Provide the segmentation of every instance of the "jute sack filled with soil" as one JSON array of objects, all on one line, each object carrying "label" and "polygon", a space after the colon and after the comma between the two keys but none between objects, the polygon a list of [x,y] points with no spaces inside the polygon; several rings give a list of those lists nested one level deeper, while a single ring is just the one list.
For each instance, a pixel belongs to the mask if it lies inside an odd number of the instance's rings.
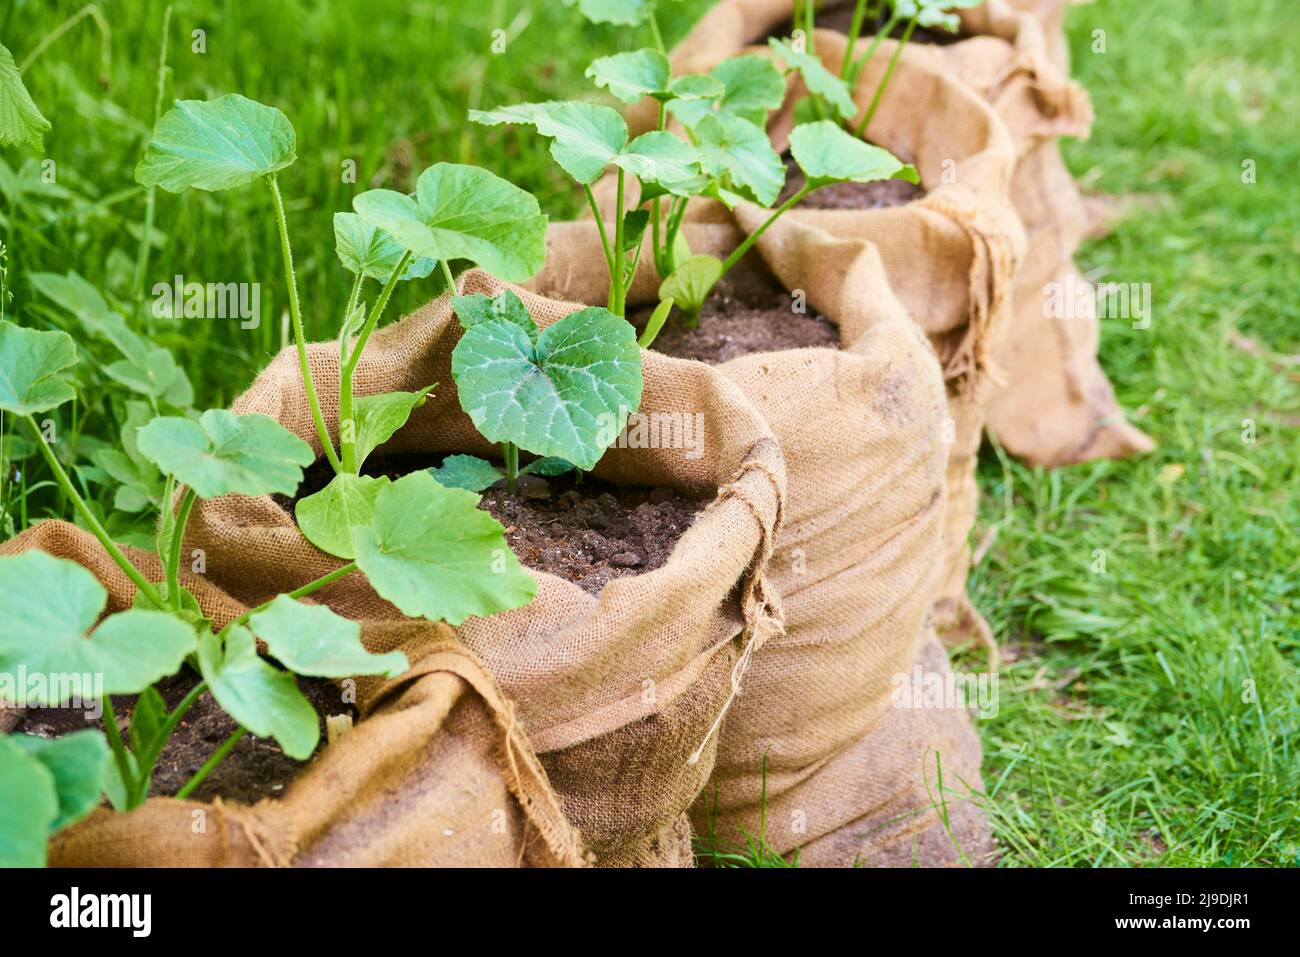
[{"label": "jute sack filled with soil", "polygon": [[[585,860],[579,838],[568,822],[513,709],[491,676],[445,625],[406,620],[362,622],[363,641],[371,651],[404,650],[412,663],[409,672],[396,679],[357,679],[355,704],[361,718],[354,728],[322,748],[279,797],[248,804],[153,797],[128,814],[102,808],[52,839],[48,862],[53,866],[91,867],[138,866],[581,866]],[[0,547],[0,555],[34,549],[77,562],[91,571],[109,593],[108,613],[130,608],[135,587],[92,535],[70,524],[51,520],[37,525]],[[196,574],[183,581],[219,628],[248,608]],[[126,548],[127,557],[152,581],[162,575],[154,555]],[[19,723],[23,716],[10,711],[7,723]],[[218,782],[228,766],[222,765],[212,780]]]},{"label": "jute sack filled with soil", "polygon": [[[646,572],[624,569],[594,593],[563,577],[562,558],[584,552],[588,529],[574,531],[572,538],[517,552],[538,582],[536,598],[525,607],[484,619],[470,617],[457,630],[459,641],[482,661],[510,699],[560,798],[563,808],[601,864],[666,863],[689,861],[689,837],[679,819],[702,789],[712,769],[717,740],[714,731],[747,660],[780,625],[779,605],[764,577],[785,494],[785,467],[776,443],[760,415],[727,378],[706,367],[646,353],[641,413],[665,440],[646,448],[631,427],[576,489],[646,486],[696,502],[688,528],[673,529],[660,566]],[[374,334],[356,371],[357,394],[415,390],[441,383],[403,429],[376,453],[376,462],[405,462],[407,470],[437,465],[446,454],[495,455],[459,404],[449,362],[462,328],[445,296]],[[237,599],[250,603],[311,580],[341,564],[306,541],[282,501],[233,497],[203,503],[191,525],[186,547],[204,549],[209,576]],[[236,413],[266,413],[318,448],[294,354],[281,353],[234,404]],[[320,600],[342,615],[362,621],[390,621],[401,615],[355,573],[318,592]],[[524,304],[543,328],[582,307],[520,291]],[[337,382],[338,347],[319,343],[309,356],[319,384]],[[508,287],[478,270],[460,277],[461,293],[497,294]],[[324,388],[321,400],[328,425],[337,430],[337,392]],[[507,541],[517,532],[541,537],[546,532],[507,515]]]},{"label": "jute sack filled with soil", "polygon": [[[782,854],[824,838],[828,852],[804,859],[817,864],[850,864],[833,838],[842,828],[908,808],[907,821],[884,838],[887,844],[929,828],[923,773],[923,755],[939,748],[973,787],[979,788],[979,749],[963,712],[953,712],[921,733],[896,740],[881,728],[888,719],[893,678],[912,669],[940,576],[947,453],[945,388],[933,349],[892,293],[875,247],[857,240],[841,240],[805,225],[777,223],[720,286],[693,333],[671,323],[654,345],[684,355],[697,335],[714,351],[695,350],[737,383],[763,413],[782,447],[789,475],[789,498],[769,573],[785,608],[786,629],[756,654],[724,723],[713,778],[692,815],[697,832],[714,832],[727,847],[760,830],[764,756],[770,844]],[[547,293],[595,303],[603,298],[608,280],[594,222],[552,224],[547,265],[532,284]],[[734,223],[695,223],[683,227],[693,252],[725,257],[741,238]],[[819,321],[829,335],[817,346],[746,351],[748,333],[764,324],[812,340],[807,330]],[[655,303],[658,282],[645,255],[629,292],[629,307]],[[806,290],[809,315],[796,315],[789,290]],[[868,835],[856,847],[870,859],[884,848]],[[889,748],[863,747],[884,735]],[[949,743],[960,738],[964,748],[950,754]],[[631,308],[628,318],[643,319],[645,310]],[[775,828],[772,808],[785,815]]]}]

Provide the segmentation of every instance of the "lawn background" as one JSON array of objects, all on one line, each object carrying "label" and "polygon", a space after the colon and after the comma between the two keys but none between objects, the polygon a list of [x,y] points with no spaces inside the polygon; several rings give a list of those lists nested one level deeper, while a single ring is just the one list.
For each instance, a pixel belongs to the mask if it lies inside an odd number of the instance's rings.
[{"label": "lawn background", "polygon": [[[1091,141],[1066,145],[1069,165],[1087,188],[1130,196],[1132,212],[1112,235],[1081,250],[1078,261],[1092,279],[1151,284],[1155,314],[1147,330],[1116,319],[1103,322],[1102,361],[1131,417],[1160,443],[1151,456],[1047,472],[1024,468],[989,444],[981,461],[982,508],[974,536],[985,552],[971,589],[1005,647],[998,716],[981,722],[989,809],[1008,865],[1300,865],[1300,673],[1300,474],[1300,191],[1290,177],[1300,166],[1300,82],[1290,0],[1105,0],[1073,9],[1068,20],[1076,75],[1093,94],[1097,117]],[[165,101],[237,92],[281,107],[297,129],[299,161],[282,176],[310,335],[332,337],[348,284],[334,257],[331,216],[368,185],[408,189],[423,166],[442,160],[481,164],[535,192],[553,218],[573,216],[579,199],[551,162],[544,143],[516,130],[472,127],[466,108],[586,93],[581,71],[594,56],[648,44],[649,35],[587,25],[561,3],[229,0],[173,5]],[[130,302],[145,201],[131,174],[153,120],[164,2],[110,0],[99,5],[111,30],[109,62],[94,23],[84,19],[50,45],[24,77],[52,126],[45,155],[56,162],[57,187],[21,186],[13,171],[40,156],[6,149],[0,175],[9,315],[36,327],[60,321],[29,289],[25,273],[71,269]],[[189,281],[261,282],[264,316],[279,317],[285,302],[276,229],[261,189],[157,197],[157,231],[144,289],[181,272]],[[192,376],[200,407],[228,405],[282,342],[278,320],[244,331],[235,322],[210,321],[159,332]],[[0,16],[0,39],[20,61],[79,3],[14,0]],[[35,473],[0,493],[15,528],[65,510]],[[114,437],[113,402],[84,395],[86,436]],[[666,40],[678,39],[708,2],[663,3]],[[397,296],[403,311],[428,298],[431,289],[411,282]],[[971,651],[959,663],[975,671],[988,666]],[[356,186],[342,180],[347,159],[357,163]],[[1245,161],[1253,162],[1255,183],[1242,182]]]}]

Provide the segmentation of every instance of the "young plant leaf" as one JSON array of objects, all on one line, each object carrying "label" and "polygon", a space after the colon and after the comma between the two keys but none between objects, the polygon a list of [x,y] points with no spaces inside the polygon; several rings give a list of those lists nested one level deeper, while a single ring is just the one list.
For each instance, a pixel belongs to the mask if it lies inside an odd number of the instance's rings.
[{"label": "young plant leaf", "polygon": [[704,116],[715,112],[740,117],[760,127],[765,126],[770,112],[782,105],[787,91],[783,75],[769,57],[747,54],[723,61],[711,70],[707,76],[722,86],[721,91],[710,96],[696,98],[679,96],[669,103],[669,112],[678,118],[691,131]]},{"label": "young plant leaf", "polygon": [[46,845],[49,834],[60,813],[60,805],[53,775],[42,763],[30,755],[9,736],[0,735],[0,868],[43,867],[46,861]]},{"label": "young plant leaf", "polygon": [[857,107],[853,100],[848,86],[844,80],[829,71],[816,56],[796,50],[784,41],[773,37],[768,40],[771,49],[788,67],[799,72],[809,93],[822,98],[834,108],[844,120],[850,119],[857,113]]},{"label": "young plant leaf", "polygon": [[407,423],[413,410],[423,404],[428,393],[435,386],[431,385],[417,392],[393,392],[360,397],[355,400],[354,409],[356,436],[356,454],[358,467],[362,465],[375,448],[387,441]]},{"label": "young plant leaf", "polygon": [[598,86],[607,88],[612,95],[626,103],[635,103],[647,95],[663,100],[671,98],[670,88],[671,80],[669,61],[665,55],[653,49],[642,49],[599,58],[591,63],[584,74]]},{"label": "young plant leaf", "polygon": [[772,146],[765,131],[744,119],[728,114],[711,114],[702,118],[693,131],[704,168],[736,192],[765,207],[771,206],[777,198],[785,181],[785,166]]},{"label": "young plant leaf", "polygon": [[147,753],[154,747],[165,723],[167,715],[165,702],[160,693],[153,687],[149,687],[140,693],[133,707],[129,729],[130,749],[137,754]]},{"label": "young plant leaf", "polygon": [[232,93],[211,101],[180,100],[159,120],[134,175],[141,186],[160,186],[171,193],[193,188],[212,192],[234,188],[285,168],[296,160],[294,130],[282,111]]},{"label": "young plant leaf", "polygon": [[[76,563],[33,550],[0,558],[0,617],[6,624],[0,636],[0,672],[13,673],[21,664],[31,673],[94,675],[102,676],[103,694],[133,694],[176,672],[187,654],[195,650],[195,631],[171,615],[156,611],[130,610],[108,616],[88,638],[87,634],[106,606],[107,592],[92,573]],[[62,701],[40,699],[39,704],[57,707]]]},{"label": "young plant leaf", "polygon": [[[333,220],[337,256],[345,269],[354,275],[361,274],[385,283],[388,279],[406,251],[393,237],[365,221],[357,213],[337,212]],[[408,281],[427,277],[438,266],[436,261],[426,257],[412,257],[399,281]]]},{"label": "young plant leaf", "polygon": [[418,179],[415,197],[384,189],[371,190],[354,197],[353,207],[363,220],[393,236],[400,245],[418,255],[435,261],[470,260],[504,281],[523,282],[540,270],[546,258],[545,234],[547,221],[533,195],[481,168],[441,162],[425,170]]},{"label": "young plant leaf", "polygon": [[43,116],[26,89],[11,52],[0,43],[0,146],[28,144],[39,150],[43,150],[43,135],[51,130],[51,123]]},{"label": "young plant leaf", "polygon": [[627,415],[638,407],[642,389],[641,355],[631,325],[602,308],[592,307],[570,314],[541,332],[534,344],[513,322],[484,322],[466,331],[452,353],[452,366],[460,403],[482,435],[491,442],[510,442],[541,456],[556,455],[586,470],[593,468],[621,427]]},{"label": "young plant leaf", "polygon": [[6,321],[0,321],[0,410],[18,415],[28,415],[53,409],[76,397],[72,386],[57,376],[77,361],[76,349],[71,336],[64,332],[27,329]]},{"label": "young plant leaf", "polygon": [[530,474],[545,477],[553,477],[565,474],[575,469],[574,465],[566,460],[552,456],[537,459],[520,469],[520,474]]},{"label": "young plant leaf", "polygon": [[101,782],[104,766],[110,752],[102,733],[96,729],[86,729],[50,739],[29,735],[16,735],[9,739],[46,768],[53,777],[58,803],[58,815],[48,830],[57,831],[83,818],[98,806],[102,791]]},{"label": "young plant leaf", "polygon": [[205,411],[198,422],[178,417],[159,417],[138,431],[137,440],[140,452],[163,471],[194,490],[203,500],[228,494],[263,495],[275,493],[293,495],[302,479],[302,469],[314,461],[315,456],[310,446],[270,417],[260,414],[235,415],[225,410],[214,409]]},{"label": "young plant leaf", "polygon": [[918,184],[919,177],[915,167],[903,163],[885,149],[869,144],[847,132],[829,119],[796,126],[789,135],[792,156],[805,175],[807,186],[814,188],[841,182],[866,182],[895,178]]},{"label": "young plant leaf", "polygon": [[351,559],[356,556],[352,541],[354,529],[368,525],[372,519],[376,495],[391,481],[386,477],[373,477],[344,473],[336,474],[324,489],[297,501],[295,514],[300,530],[309,541],[323,551],[341,558]]},{"label": "young plant leaf", "polygon": [[669,84],[668,97],[657,97],[662,99],[687,101],[716,99],[726,95],[726,86],[722,81],[710,74],[688,74],[672,78]]},{"label": "young plant leaf", "polygon": [[491,463],[476,456],[459,454],[446,457],[440,466],[429,470],[433,477],[442,485],[449,488],[458,488],[473,492],[481,492],[503,478],[501,471]]},{"label": "young plant leaf", "polygon": [[655,12],[655,0],[564,0],[565,5],[571,7],[576,6],[582,15],[594,23],[627,26],[636,26],[644,22]]},{"label": "young plant leaf", "polygon": [[345,678],[363,675],[381,675],[397,677],[409,669],[406,655],[399,651],[373,655],[362,645],[360,625],[335,613],[324,605],[307,605],[281,594],[264,610],[250,617],[249,628],[266,643],[269,654],[294,673],[301,675],[334,678]]},{"label": "young plant leaf", "polygon": [[723,263],[715,257],[704,255],[695,255],[686,260],[659,286],[659,297],[661,301],[671,300],[684,312],[693,319],[698,316],[703,304],[723,273]]},{"label": "young plant leaf", "polygon": [[311,756],[319,741],[319,718],[312,706],[299,689],[292,675],[274,668],[258,655],[253,633],[244,627],[234,627],[227,632],[224,642],[220,636],[210,632],[199,639],[198,661],[201,674],[221,707],[239,723],[256,736],[274,738],[287,755],[302,762]]},{"label": "young plant leaf", "polygon": [[709,179],[702,175],[701,158],[696,150],[673,134],[660,131],[651,131],[638,136],[620,153],[612,159],[613,163],[636,176],[643,186],[641,200],[645,202],[666,192],[685,197],[697,195],[709,184]]},{"label": "young plant leaf", "polygon": [[486,616],[528,604],[536,592],[536,581],[522,569],[506,543],[502,525],[477,507],[478,496],[465,490],[445,488],[426,471],[406,475],[379,492],[371,525],[355,532],[356,561],[377,592],[406,615],[460,624],[470,615]]},{"label": "young plant leaf", "polygon": [[498,296],[492,297],[479,293],[453,297],[452,304],[462,328],[467,330],[477,324],[497,320],[509,321],[519,326],[535,342],[538,334],[538,330],[527,309],[515,293],[504,289]]}]

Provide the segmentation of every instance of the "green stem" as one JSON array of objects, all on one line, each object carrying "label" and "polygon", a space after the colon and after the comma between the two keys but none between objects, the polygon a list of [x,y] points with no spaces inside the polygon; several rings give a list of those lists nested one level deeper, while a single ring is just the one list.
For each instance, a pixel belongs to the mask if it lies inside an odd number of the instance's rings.
[{"label": "green stem", "polygon": [[651,29],[654,43],[657,50],[666,56],[667,50],[655,14],[652,12],[649,18],[649,25]]},{"label": "green stem", "polygon": [[[145,278],[151,251],[151,241],[156,209],[156,186],[151,186],[146,189],[145,210],[145,217],[142,236],[135,266],[134,285],[137,304],[143,302]],[[168,5],[164,10],[163,25],[158,64],[154,117],[155,127],[161,117],[167,76],[167,56],[169,27],[172,13],[172,6]]]},{"label": "green stem", "polygon": [[137,762],[139,774],[136,784],[136,798],[131,802],[132,806],[142,803],[145,797],[144,790],[165,744],[181,721],[208,686],[205,681],[200,680],[196,686],[190,690],[169,715],[157,733],[154,746],[143,755],[137,754]]},{"label": "green stem", "polygon": [[106,551],[138,588],[160,610],[167,607],[159,592],[132,564],[112,541],[107,532],[78,492],[52,450],[46,442],[38,425],[30,414],[25,419],[35,435],[41,452],[52,472],[64,496],[69,500]]},{"label": "green stem", "polygon": [[137,803],[134,799],[137,788],[136,779],[132,777],[126,751],[117,722],[110,695],[104,695],[102,699],[103,705],[103,717],[106,735],[120,776],[127,795],[127,810],[135,807]]},{"label": "green stem", "polygon": [[849,76],[845,78],[850,87],[855,86],[858,78],[866,65],[873,57],[884,38],[888,36],[896,26],[900,19],[896,14],[892,14],[884,26],[875,35],[865,55],[856,61]]},{"label": "green stem", "polygon": [[[179,611],[181,607],[179,572],[181,554],[183,546],[183,539],[190,514],[198,494],[192,489],[186,489],[176,520],[165,565],[165,570],[167,577],[167,597],[173,609]],[[170,508],[170,499],[163,507]]]},{"label": "green stem", "polygon": [[[287,597],[296,600],[314,592],[351,573],[357,569],[356,561],[350,561],[331,572],[288,593]],[[247,610],[222,629],[222,635],[236,627],[244,625],[253,616],[269,608],[271,604],[281,596],[275,598],[253,608]]]},{"label": "green stem", "polygon": [[917,19],[913,18],[909,22],[892,56],[870,104],[856,130],[857,136],[862,137],[867,126],[874,115],[882,98],[888,83],[899,61],[903,50],[910,38],[917,24]]},{"label": "green stem", "polygon": [[860,34],[867,10],[867,0],[857,0],[852,17],[848,34],[848,39],[839,72],[839,76],[843,79],[847,77],[849,69],[852,64],[852,57],[853,51]]},{"label": "green stem", "polygon": [[356,475],[358,468],[355,452],[355,424],[353,420],[353,379],[355,370],[366,344],[386,306],[397,283],[403,274],[413,254],[407,250],[388,279],[370,312],[344,365],[340,368],[340,398],[339,402],[340,446],[342,456],[341,471]]},{"label": "green stem", "polygon": [[624,203],[625,173],[621,166],[617,172],[617,185],[616,189],[614,259],[611,265],[611,287],[609,299],[609,310],[619,317],[624,317],[623,269],[624,217],[623,209]]},{"label": "green stem", "polygon": [[[356,275],[352,288],[344,318],[345,328],[348,321],[357,308],[365,276],[363,271]],[[341,334],[339,338],[339,361],[340,373],[347,362],[350,342],[347,334]]]},{"label": "green stem", "polygon": [[512,495],[516,493],[519,471],[519,466],[518,462],[519,454],[518,446],[513,443],[507,442],[502,444],[503,457],[507,475],[507,492]]},{"label": "green stem", "polygon": [[233,748],[248,732],[246,728],[240,726],[229,736],[222,743],[204,764],[186,783],[175,795],[176,799],[182,800],[188,798],[190,795],[230,752]]},{"label": "green stem", "polygon": [[771,216],[754,232],[747,237],[728,257],[723,263],[722,270],[723,275],[737,264],[767,229],[783,214],[816,189],[805,185],[773,212]]},{"label": "green stem", "polygon": [[276,176],[272,174],[266,178],[273,198],[278,225],[288,292],[290,313],[301,376],[315,428],[327,459],[336,472],[341,471],[341,465],[323,417],[311,372],[302,320],[294,266],[284,205]]},{"label": "green stem", "polygon": [[608,268],[612,276],[616,267],[602,215],[590,186],[584,183],[583,188],[597,226]]}]

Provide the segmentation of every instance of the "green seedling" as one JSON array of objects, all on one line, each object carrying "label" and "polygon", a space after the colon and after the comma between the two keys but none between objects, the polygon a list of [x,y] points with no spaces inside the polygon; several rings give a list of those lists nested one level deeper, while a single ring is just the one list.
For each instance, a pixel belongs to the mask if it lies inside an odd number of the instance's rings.
[{"label": "green seedling", "polygon": [[[197,501],[227,495],[293,495],[314,456],[311,446],[268,417],[209,410],[197,419],[159,415],[136,431],[136,452],[166,476],[164,507],[155,544],[162,580],[152,583],[121,552],[77,490],[35,418],[75,398],[68,374],[78,358],[71,336],[0,323],[0,410],[24,421],[64,495],[136,590],[132,608],[102,618],[108,593],[90,572],[78,564],[36,550],[0,558],[0,674],[94,675],[102,702],[105,732],[90,731],[99,746],[81,743],[45,747],[16,737],[0,739],[0,760],[14,812],[0,814],[0,857],[39,863],[44,836],[98,803],[99,789],[89,799],[87,777],[99,781],[115,807],[129,809],[143,803],[164,745],[199,696],[208,691],[239,726],[176,794],[186,798],[247,733],[275,739],[287,755],[303,761],[319,744],[319,717],[297,686],[295,675],[338,678],[360,675],[398,676],[408,668],[402,653],[370,654],[360,642],[360,626],[319,605],[303,605],[300,600],[359,568],[379,594],[407,614],[458,623],[471,614],[489,614],[529,602],[536,586],[508,550],[501,525],[476,508],[476,496],[440,485],[422,473],[382,485],[364,524],[350,523],[347,532],[355,558],[312,582],[247,611],[216,630],[180,578],[185,529]],[[170,713],[155,685],[189,664],[202,678]],[[138,695],[128,734],[121,736],[110,696]],[[42,707],[64,704],[48,688],[26,701]],[[258,638],[281,668],[258,655]],[[179,506],[173,514],[169,504],[181,488]]]},{"label": "green seedling", "polygon": [[[452,370],[461,406],[486,440],[501,444],[508,489],[513,494],[520,474],[557,475],[574,468],[591,470],[640,402],[643,386],[641,353],[630,325],[604,308],[594,307],[579,310],[540,330],[520,299],[508,289],[492,299],[482,294],[456,297],[453,304],[464,331],[452,355]],[[502,474],[491,464],[471,456],[451,456],[436,473],[440,482],[477,491],[492,485]],[[540,457],[520,469],[520,449]]]}]

